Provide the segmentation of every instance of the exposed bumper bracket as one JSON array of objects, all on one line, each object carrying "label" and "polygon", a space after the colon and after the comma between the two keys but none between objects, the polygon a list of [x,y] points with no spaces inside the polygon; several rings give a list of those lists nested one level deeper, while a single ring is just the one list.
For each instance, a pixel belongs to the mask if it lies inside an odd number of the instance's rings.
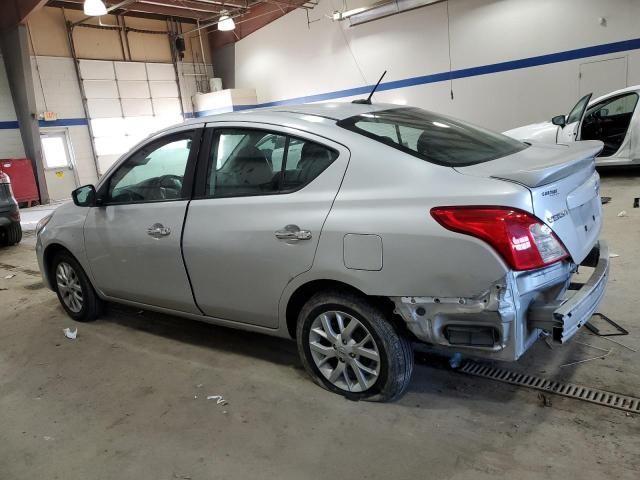
[{"label": "exposed bumper bracket", "polygon": [[528,325],[533,328],[539,328],[553,334],[553,339],[563,344],[572,337],[591,317],[597,308],[605,293],[609,270],[609,252],[606,242],[600,241],[586,259],[583,265],[596,267],[587,281],[574,295],[567,299],[541,305],[532,304],[528,313]]}]

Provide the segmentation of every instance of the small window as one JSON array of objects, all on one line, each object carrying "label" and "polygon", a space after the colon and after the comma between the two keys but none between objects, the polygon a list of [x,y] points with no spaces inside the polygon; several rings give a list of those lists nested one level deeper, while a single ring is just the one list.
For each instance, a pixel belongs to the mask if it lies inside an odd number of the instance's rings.
[{"label": "small window", "polygon": [[115,171],[109,181],[108,202],[113,203],[130,203],[156,201],[176,200],[184,198],[183,189],[183,181],[190,153],[194,131],[169,136],[146,145],[131,156]]},{"label": "small window", "polygon": [[338,155],[335,151],[314,142],[304,140],[295,138],[290,138],[285,164],[284,178],[282,184],[282,191],[290,191],[298,189],[314,180],[321,173],[336,159]]},{"label": "small window", "polygon": [[415,108],[398,108],[367,113],[347,118],[338,122],[339,126],[360,134],[427,161],[441,165],[454,167],[477,164],[512,154],[525,149],[528,145],[500,134],[445,116]]},{"label": "small window", "polygon": [[[213,157],[210,166],[215,165],[215,169],[211,168],[207,176],[206,196],[228,196],[266,194],[277,192],[279,183],[282,159],[282,152],[278,153],[278,149],[283,151],[286,140],[286,136],[258,130],[232,129],[224,129],[217,136],[216,148],[212,152]],[[276,169],[273,164],[275,152]]]},{"label": "small window", "polygon": [[59,168],[64,168],[69,166],[69,162],[66,144],[66,138],[62,135],[57,136],[44,136],[41,138],[42,146],[46,168],[52,169]]}]

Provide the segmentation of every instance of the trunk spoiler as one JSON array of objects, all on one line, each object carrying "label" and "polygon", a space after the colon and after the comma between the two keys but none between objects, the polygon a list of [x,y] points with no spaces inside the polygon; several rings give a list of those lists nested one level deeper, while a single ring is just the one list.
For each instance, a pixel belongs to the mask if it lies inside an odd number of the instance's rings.
[{"label": "trunk spoiler", "polygon": [[488,177],[515,182],[532,188],[552,183],[586,167],[589,163],[593,163],[596,156],[602,151],[604,144],[599,141],[590,140],[576,142],[569,145],[557,145],[535,144],[528,148],[517,153],[491,161],[465,167],[457,167],[456,169],[459,173],[476,176]]}]

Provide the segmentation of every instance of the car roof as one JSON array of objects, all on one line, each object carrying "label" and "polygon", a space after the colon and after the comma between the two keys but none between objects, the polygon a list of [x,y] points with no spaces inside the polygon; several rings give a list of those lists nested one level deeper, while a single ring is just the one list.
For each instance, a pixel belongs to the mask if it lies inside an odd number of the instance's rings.
[{"label": "car roof", "polygon": [[401,108],[401,105],[389,104],[358,104],[347,102],[326,102],[322,103],[295,105],[287,105],[241,110],[233,112],[197,117],[186,121],[182,125],[186,124],[229,121],[241,121],[262,120],[266,117],[270,117],[275,121],[288,119],[305,120],[305,116],[314,116],[339,121],[357,115],[395,108]]},{"label": "car roof", "polygon": [[595,104],[603,100],[622,94],[632,92],[640,92],[640,85],[636,85],[614,91],[593,99],[589,102],[589,106]]}]

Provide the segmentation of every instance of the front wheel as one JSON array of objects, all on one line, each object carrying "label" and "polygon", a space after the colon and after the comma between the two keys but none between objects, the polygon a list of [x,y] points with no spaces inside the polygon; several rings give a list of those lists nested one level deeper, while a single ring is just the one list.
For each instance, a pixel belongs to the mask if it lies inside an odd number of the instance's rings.
[{"label": "front wheel", "polygon": [[390,401],[399,397],[408,387],[413,368],[413,353],[410,342],[397,331],[381,311],[365,298],[348,293],[337,292],[317,293],[304,306],[299,314],[297,330],[297,344],[303,365],[315,382],[329,390],[354,400]]},{"label": "front wheel", "polygon": [[52,266],[53,278],[56,292],[60,302],[67,313],[70,317],[77,321],[86,322],[94,320],[99,316],[102,306],[102,302],[95,292],[86,274],[80,265],[73,256],[65,252],[61,252],[54,259]]}]

